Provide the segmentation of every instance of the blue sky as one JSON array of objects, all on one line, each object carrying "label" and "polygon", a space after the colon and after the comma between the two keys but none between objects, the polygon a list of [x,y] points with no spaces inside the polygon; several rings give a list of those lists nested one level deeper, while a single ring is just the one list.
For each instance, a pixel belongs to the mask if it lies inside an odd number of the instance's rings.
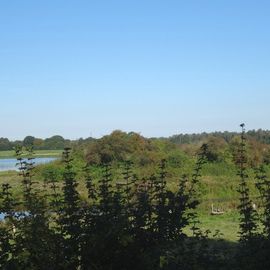
[{"label": "blue sky", "polygon": [[189,133],[205,131],[236,131],[241,122],[245,122],[248,129],[270,129],[270,28],[270,1],[205,1],[170,1],[146,0],[142,1],[82,0],[71,1],[65,0],[29,1],[0,1],[0,88],[1,98],[0,115],[1,137],[20,139],[29,134],[42,138],[57,134],[70,138],[75,138],[92,136],[97,137],[107,134],[116,129],[139,132],[145,136],[167,136],[179,133]]}]

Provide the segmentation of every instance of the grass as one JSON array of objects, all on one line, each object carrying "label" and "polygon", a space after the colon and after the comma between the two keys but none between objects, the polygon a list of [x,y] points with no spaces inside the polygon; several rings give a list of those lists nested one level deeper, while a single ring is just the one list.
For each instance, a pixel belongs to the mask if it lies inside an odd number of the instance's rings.
[{"label": "grass", "polygon": [[[64,151],[60,150],[37,150],[35,151],[34,152],[34,157],[59,157],[62,153]],[[0,159],[10,158],[14,158],[15,157],[15,153],[12,149],[11,151],[0,151]]]},{"label": "grass", "polygon": [[22,191],[21,178],[18,174],[18,172],[14,171],[1,171],[0,174],[0,189],[3,183],[8,183],[10,184],[12,188],[12,192],[14,196],[16,199],[20,197],[22,195]]},{"label": "grass", "polygon": [[200,227],[203,231],[210,230],[212,235],[213,234],[217,231],[218,231],[222,234],[221,238],[226,240],[228,241],[235,242],[238,240],[239,222],[239,214],[235,211],[230,211],[226,212],[222,215],[211,215],[210,212],[208,214],[204,213],[199,214],[199,220],[201,223]]}]

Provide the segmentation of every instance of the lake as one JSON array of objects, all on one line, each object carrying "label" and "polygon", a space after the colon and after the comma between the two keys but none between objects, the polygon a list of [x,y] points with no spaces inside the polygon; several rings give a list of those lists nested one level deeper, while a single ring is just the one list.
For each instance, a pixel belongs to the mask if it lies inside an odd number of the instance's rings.
[{"label": "lake", "polygon": [[[8,158],[6,159],[0,159],[0,171],[18,170],[18,166],[15,165],[18,163],[17,159],[12,158]],[[44,164],[51,162],[55,160],[56,160],[56,158],[50,157],[44,157],[40,158],[36,158],[34,159],[35,165]]]}]

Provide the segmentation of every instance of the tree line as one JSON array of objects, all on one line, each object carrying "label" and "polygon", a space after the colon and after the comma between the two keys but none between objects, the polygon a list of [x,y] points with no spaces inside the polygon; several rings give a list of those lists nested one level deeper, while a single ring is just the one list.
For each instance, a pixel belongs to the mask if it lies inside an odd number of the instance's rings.
[{"label": "tree line", "polygon": [[0,151],[4,151],[13,150],[18,145],[20,145],[26,147],[30,145],[31,145],[37,150],[62,150],[66,147],[71,144],[71,141],[63,138],[62,136],[56,135],[49,138],[44,139],[38,138],[36,138],[32,136],[26,136],[22,141],[18,140],[14,141],[11,141],[7,138],[0,137]]},{"label": "tree line", "polygon": [[[238,132],[233,132],[226,131],[222,132],[213,132],[207,133],[207,132],[188,134],[177,134],[170,137],[168,139],[173,142],[179,144],[188,144],[197,143],[205,140],[210,137],[222,138],[223,139],[228,143],[235,137],[240,135],[240,133]],[[246,132],[247,139],[248,138],[253,139],[261,143],[266,144],[270,144],[270,130],[265,130],[259,129],[257,130],[250,130]]]},{"label": "tree line", "polygon": [[[65,139],[59,135],[55,135],[49,138],[43,139],[28,135],[22,140],[11,141],[7,138],[0,137],[0,151],[7,150],[13,150],[16,145],[23,145],[21,146],[33,145],[36,150],[42,150],[40,149],[49,150],[62,150],[66,147],[70,147],[75,145],[80,146],[84,146],[95,142],[99,140],[91,137],[85,139],[81,138],[74,140]],[[149,142],[150,141],[155,141],[157,140],[171,142],[175,144],[182,145],[190,144],[193,145],[205,143],[210,140],[215,140],[227,144],[229,144],[235,140],[235,138],[240,137],[240,132],[231,132],[225,131],[223,132],[219,132],[184,134],[179,134],[166,138],[150,138]],[[249,141],[256,142],[261,145],[270,145],[270,130],[265,130],[260,129],[256,130],[250,130],[246,132],[246,136]],[[127,133],[119,130],[115,130],[109,135],[107,135],[101,138],[104,141],[108,142],[115,137],[119,136],[120,138],[126,137],[122,134],[135,138],[131,143],[136,143],[136,138],[140,141],[148,139],[139,134],[134,132]]]}]

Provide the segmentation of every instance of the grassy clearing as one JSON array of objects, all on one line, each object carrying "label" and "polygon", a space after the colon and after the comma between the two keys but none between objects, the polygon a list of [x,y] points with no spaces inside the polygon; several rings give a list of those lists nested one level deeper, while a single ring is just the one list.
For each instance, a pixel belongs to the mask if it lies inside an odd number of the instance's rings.
[{"label": "grassy clearing", "polygon": [[[34,157],[59,157],[62,153],[64,151],[60,150],[37,150],[35,151],[34,152]],[[9,158],[14,158],[15,156],[15,152],[13,151],[0,151],[0,159]]]},{"label": "grassy clearing", "polygon": [[201,226],[200,226],[203,231],[210,230],[212,234],[218,231],[222,234],[221,238],[226,240],[229,241],[235,242],[238,240],[239,222],[239,214],[235,211],[230,211],[226,212],[222,215],[211,215],[210,212],[208,214],[204,213],[203,214],[199,214],[199,219],[201,223]]}]

